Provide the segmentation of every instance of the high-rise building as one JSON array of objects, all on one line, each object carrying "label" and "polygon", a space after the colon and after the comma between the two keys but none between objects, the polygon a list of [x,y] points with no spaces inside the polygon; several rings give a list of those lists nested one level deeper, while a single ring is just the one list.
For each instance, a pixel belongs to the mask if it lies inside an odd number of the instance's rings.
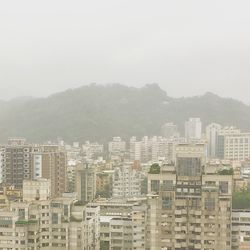
[{"label": "high-rise building", "polygon": [[110,156],[119,157],[121,157],[124,153],[126,150],[126,142],[124,141],[119,137],[113,137],[113,139],[108,145],[108,149]]},{"label": "high-rise building", "polygon": [[218,135],[216,154],[217,155],[219,159],[223,159],[240,161],[244,161],[250,159],[250,133],[244,133],[240,131],[240,130],[233,127],[226,127],[222,129],[221,129]]},{"label": "high-rise building", "polygon": [[95,198],[96,192],[96,171],[94,167],[88,164],[80,164],[82,165],[78,165],[76,169],[76,187],[77,199],[83,203],[86,203],[91,201]]},{"label": "high-rise building", "polygon": [[137,161],[141,161],[142,159],[142,145],[141,141],[137,141],[136,138],[137,137],[131,137],[130,140],[130,161],[132,162]]},{"label": "high-rise building", "polygon": [[179,139],[173,138],[168,138],[160,136],[154,136],[150,138],[146,136],[144,136],[141,141],[136,140],[136,137],[131,137],[130,140],[130,162],[139,161],[143,163],[146,163],[150,161],[156,162],[160,160],[171,162],[174,160],[175,148],[175,146]]},{"label": "high-rise building", "polygon": [[147,244],[146,249],[154,250],[167,249],[173,249],[177,250],[188,249],[231,250],[231,219],[232,197],[232,176],[213,174],[204,174],[203,167],[204,161],[200,154],[193,153],[189,154],[178,154],[176,164],[176,166],[170,166],[162,167],[160,174],[148,174],[148,213]]},{"label": "high-rise building", "polygon": [[20,189],[22,188],[24,180],[31,180],[41,178],[49,179],[51,183],[51,192],[53,198],[59,196],[67,190],[66,175],[66,170],[67,160],[66,153],[64,149],[56,145],[35,145],[25,144],[23,140],[17,139],[12,138],[9,142],[9,144],[1,147],[2,169],[3,184],[9,186],[13,186]]},{"label": "high-rise building", "polygon": [[112,192],[112,183],[114,171],[112,170],[105,170],[107,171],[98,172],[96,175],[96,191],[98,195],[102,194],[102,196],[107,197],[111,196]]},{"label": "high-rise building", "polygon": [[33,179],[42,178],[49,179],[51,183],[51,193],[52,197],[59,197],[63,193],[67,191],[67,179],[66,175],[67,167],[67,156],[66,152],[63,147],[56,145],[42,145],[39,150],[31,154],[30,159],[31,157],[31,178]]},{"label": "high-rise building", "polygon": [[[239,135],[241,134],[241,130],[234,127],[225,127],[221,129],[218,135],[217,146],[216,150],[216,154],[217,158],[222,159],[224,159],[226,154],[228,155],[228,153],[226,151],[226,138],[230,138],[228,137],[235,135]],[[230,141],[233,142],[233,140]],[[231,148],[232,150],[232,147]]]},{"label": "high-rise building", "polygon": [[166,123],[161,127],[162,135],[162,136],[168,138],[179,137],[179,133],[178,130],[177,125],[176,125],[173,123]]},{"label": "high-rise building", "polygon": [[113,182],[112,181],[113,186],[112,191],[112,196],[114,197],[118,197],[122,198],[127,197],[137,197],[141,196],[141,187],[142,177],[141,172],[134,169],[133,169],[131,165],[126,165],[124,164],[114,169]]},{"label": "high-rise building", "polygon": [[142,138],[141,145],[141,162],[147,162],[151,160],[151,142],[148,137],[149,136],[145,136]]},{"label": "high-rise building", "polygon": [[101,144],[95,143],[91,143],[88,141],[86,141],[85,144],[82,145],[82,149],[84,156],[86,156],[87,159],[93,159],[97,158],[97,157],[102,155],[104,150],[104,146]]},{"label": "high-rise building", "polygon": [[206,127],[206,131],[207,147],[207,153],[209,158],[216,158],[218,157],[217,153],[218,141],[218,136],[221,130],[221,126],[220,124],[212,123]]},{"label": "high-rise building", "polygon": [[154,136],[151,141],[151,148],[152,156],[151,160],[153,161],[157,161],[161,158],[166,158],[168,150],[168,145],[167,140],[166,138]]},{"label": "high-rise building", "polygon": [[250,133],[238,133],[240,134],[224,135],[224,158],[229,160],[233,160],[242,161],[250,159]]},{"label": "high-rise building", "polygon": [[31,157],[30,157],[32,152],[36,149],[30,145],[27,144],[15,143],[12,140],[13,144],[5,145],[1,147],[1,157],[2,163],[1,161],[2,169],[2,179],[4,184],[7,185],[12,185],[16,187],[21,189],[23,184],[23,180],[27,179],[31,179]]},{"label": "high-rise building", "polygon": [[201,139],[202,133],[202,124],[200,118],[189,118],[189,120],[185,122],[185,137],[189,139]]}]

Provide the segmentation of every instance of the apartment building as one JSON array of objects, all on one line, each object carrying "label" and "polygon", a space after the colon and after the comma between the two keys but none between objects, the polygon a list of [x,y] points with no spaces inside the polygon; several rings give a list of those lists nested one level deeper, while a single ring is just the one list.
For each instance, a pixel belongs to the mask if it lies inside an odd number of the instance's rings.
[{"label": "apartment building", "polygon": [[147,238],[146,249],[154,250],[158,249],[173,250],[192,249],[227,250],[231,250],[231,219],[232,197],[232,176],[213,174],[204,174],[203,168],[204,156],[191,151],[191,153],[186,151],[184,154],[178,153],[176,162],[176,166],[168,166],[162,167],[160,174],[148,174],[148,205]]},{"label": "apartment building", "polygon": [[107,171],[103,171],[96,174],[96,192],[100,194],[100,193],[105,192],[105,195],[108,196],[112,194],[112,183],[114,171],[112,170],[105,170]]},{"label": "apartment building", "polygon": [[77,166],[76,171],[76,187],[77,199],[83,203],[86,203],[91,201],[95,198],[96,192],[96,172],[95,167],[88,164],[81,164]]},{"label": "apartment building", "polygon": [[185,137],[188,139],[201,139],[202,131],[202,124],[200,118],[189,118],[189,120],[185,122]]},{"label": "apartment building", "polygon": [[40,152],[37,152],[32,155],[32,171],[34,180],[39,177],[49,179],[51,182],[51,193],[52,197],[59,197],[68,190],[66,173],[67,169],[67,154],[64,147],[56,145],[42,145]]},{"label": "apartment building", "polygon": [[128,249],[145,250],[146,232],[146,223],[147,215],[146,217],[147,207],[144,200],[140,201],[136,200],[132,201],[127,200],[117,201],[101,201],[97,203],[100,207],[100,211],[101,215],[100,220],[100,238],[102,249],[118,250]]},{"label": "apartment building", "polygon": [[232,250],[246,250],[250,249],[250,210],[245,210],[241,209],[243,210],[233,210],[232,213]]},{"label": "apartment building", "polygon": [[206,128],[206,138],[208,146],[207,147],[207,154],[210,159],[218,158],[217,157],[217,150],[216,152],[218,145],[218,136],[222,128],[223,127],[219,124],[215,123],[210,123]]},{"label": "apartment building", "polygon": [[240,133],[238,134],[224,135],[224,158],[229,160],[233,160],[242,161],[250,159],[250,133]]},{"label": "apartment building", "polygon": [[119,137],[113,137],[113,139],[110,143],[109,141],[108,148],[108,150],[110,155],[116,157],[120,157],[126,150],[126,142],[124,141]]},{"label": "apartment building", "polygon": [[242,161],[249,159],[250,155],[249,146],[250,148],[250,133],[245,133],[241,132],[241,130],[234,127],[223,127],[219,132],[217,139],[217,143],[216,154],[217,158],[224,159]]},{"label": "apartment building", "polygon": [[84,156],[88,159],[94,159],[98,157],[99,156],[103,155],[104,149],[104,145],[96,143],[92,143],[88,141],[86,141],[85,144],[82,145],[82,151]]},{"label": "apartment building", "polygon": [[66,193],[63,197],[54,199],[29,202],[12,202],[9,208],[0,212],[0,249],[23,250],[33,250],[37,249],[52,250],[60,249],[67,250],[77,250],[88,249],[99,250],[100,248],[99,240],[100,236],[99,229],[99,214],[100,208],[97,206],[79,206],[75,205],[75,198]]},{"label": "apartment building", "polygon": [[130,140],[130,146],[129,150],[130,156],[130,160],[131,162],[136,161],[141,161],[142,159],[142,143],[141,141],[137,141],[136,138],[137,137],[131,137]]},{"label": "apartment building", "polygon": [[178,129],[176,124],[175,126],[175,124],[171,122],[172,123],[165,123],[161,128],[162,136],[166,138],[180,137],[179,136],[179,134]]},{"label": "apartment building", "polygon": [[1,146],[1,160],[3,184],[6,186],[13,186],[18,189],[22,189],[23,184],[23,180],[29,180],[41,178],[45,178],[51,181],[51,193],[53,197],[59,196],[67,190],[66,173],[66,168],[67,162],[66,151],[62,148],[57,145],[34,145],[26,144],[24,140],[11,139],[8,145]]},{"label": "apartment building", "polygon": [[136,197],[141,196],[141,188],[142,176],[141,172],[134,169],[133,169],[131,165],[126,165],[124,164],[114,169],[113,181],[112,182],[113,187],[112,190],[112,197],[118,197],[122,198],[127,197]]},{"label": "apartment building", "polygon": [[168,140],[166,138],[154,136],[151,141],[151,154],[152,152],[151,159],[152,161],[156,162],[161,158],[165,158],[167,157],[168,147]]},{"label": "apartment building", "polygon": [[167,138],[159,136],[154,136],[150,138],[146,137],[143,137],[141,141],[137,141],[135,137],[131,137],[130,140],[130,160],[131,162],[136,161],[144,162],[152,161],[156,162],[161,159],[163,159],[170,162],[174,160],[174,149],[176,142],[174,138]]},{"label": "apartment building", "polygon": [[7,249],[12,250],[34,250],[39,249],[39,226],[36,221],[28,220],[21,220],[16,212],[12,211],[1,211],[0,214],[0,249],[7,250]]},{"label": "apartment building", "polygon": [[31,153],[36,150],[35,148],[30,145],[26,144],[24,144],[24,142],[18,144],[13,142],[12,140],[12,144],[1,146],[1,158],[2,180],[5,185],[14,186],[16,187],[14,188],[22,188],[23,180],[26,179],[30,179],[32,178],[31,169]]}]

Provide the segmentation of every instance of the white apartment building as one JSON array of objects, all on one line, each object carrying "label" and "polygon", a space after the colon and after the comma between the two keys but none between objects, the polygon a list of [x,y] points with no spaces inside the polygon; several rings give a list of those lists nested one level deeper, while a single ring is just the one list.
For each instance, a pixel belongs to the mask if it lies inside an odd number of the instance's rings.
[{"label": "white apartment building", "polygon": [[152,149],[151,147],[152,152],[152,156],[151,160],[154,162],[158,161],[160,157],[161,158],[166,158],[168,150],[167,138],[166,140],[166,138],[154,136],[153,138],[152,136],[152,143],[151,141]]},{"label": "white apartment building", "polygon": [[189,139],[201,139],[202,133],[202,124],[200,118],[189,118],[189,120],[185,122],[185,137]]},{"label": "white apartment building", "polygon": [[178,129],[176,124],[175,126],[175,124],[171,122],[172,123],[166,123],[161,127],[162,135],[163,137],[168,138],[179,137],[179,134]]},{"label": "white apartment building", "polygon": [[135,137],[131,137],[130,140],[130,160],[131,162],[136,161],[145,162],[143,163],[150,161],[156,162],[160,160],[161,159],[163,159],[170,162],[174,160],[174,149],[176,142],[176,140],[172,138],[170,139],[164,137],[158,136],[154,136],[150,138],[146,137],[143,137],[141,141],[137,141]]},{"label": "white apartment building", "polygon": [[91,143],[88,141],[86,141],[85,144],[82,145],[82,149],[83,153],[86,157],[88,159],[96,158],[98,156],[102,155],[104,151],[104,146],[103,144],[95,143]]},{"label": "white apartment building", "polygon": [[137,137],[131,137],[130,140],[130,160],[131,162],[136,161],[140,161],[141,163],[142,159],[142,143],[141,141],[137,141],[136,138]]},{"label": "white apartment building", "polygon": [[141,196],[141,188],[142,176],[141,172],[138,171],[134,169],[133,170],[131,165],[122,165],[120,166],[115,168],[114,171],[113,180],[112,197],[136,197]]},{"label": "white apartment building", "polygon": [[224,135],[224,158],[230,160],[244,161],[245,160],[250,159],[250,133],[240,133],[236,134]]},{"label": "white apartment building", "polygon": [[119,137],[113,137],[113,139],[108,145],[108,149],[110,154],[119,155],[124,152],[126,151],[126,142],[124,141]]}]

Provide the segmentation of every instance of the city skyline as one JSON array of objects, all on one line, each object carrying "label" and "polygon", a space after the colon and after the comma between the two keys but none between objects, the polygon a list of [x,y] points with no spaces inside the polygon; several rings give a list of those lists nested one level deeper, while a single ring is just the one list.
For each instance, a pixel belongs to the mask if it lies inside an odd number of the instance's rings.
[{"label": "city skyline", "polygon": [[121,0],[91,1],[45,0],[41,1],[25,0],[0,2],[0,221],[0,250],[219,250],[250,250],[250,99],[248,95],[250,91],[250,1],[225,0],[217,1],[183,0],[131,1]]}]

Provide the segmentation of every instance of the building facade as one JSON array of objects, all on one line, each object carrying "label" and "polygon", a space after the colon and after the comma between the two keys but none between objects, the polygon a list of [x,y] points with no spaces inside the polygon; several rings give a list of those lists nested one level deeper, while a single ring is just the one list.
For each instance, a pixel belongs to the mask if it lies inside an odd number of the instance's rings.
[{"label": "building facade", "polygon": [[231,220],[232,198],[232,176],[225,176],[214,174],[204,174],[202,157],[199,155],[191,155],[188,157],[185,155],[178,155],[176,166],[166,166],[164,171],[164,167],[159,174],[149,174],[148,179],[148,198],[147,245],[146,249],[154,250],[158,249],[175,250],[190,249],[231,250]]}]

